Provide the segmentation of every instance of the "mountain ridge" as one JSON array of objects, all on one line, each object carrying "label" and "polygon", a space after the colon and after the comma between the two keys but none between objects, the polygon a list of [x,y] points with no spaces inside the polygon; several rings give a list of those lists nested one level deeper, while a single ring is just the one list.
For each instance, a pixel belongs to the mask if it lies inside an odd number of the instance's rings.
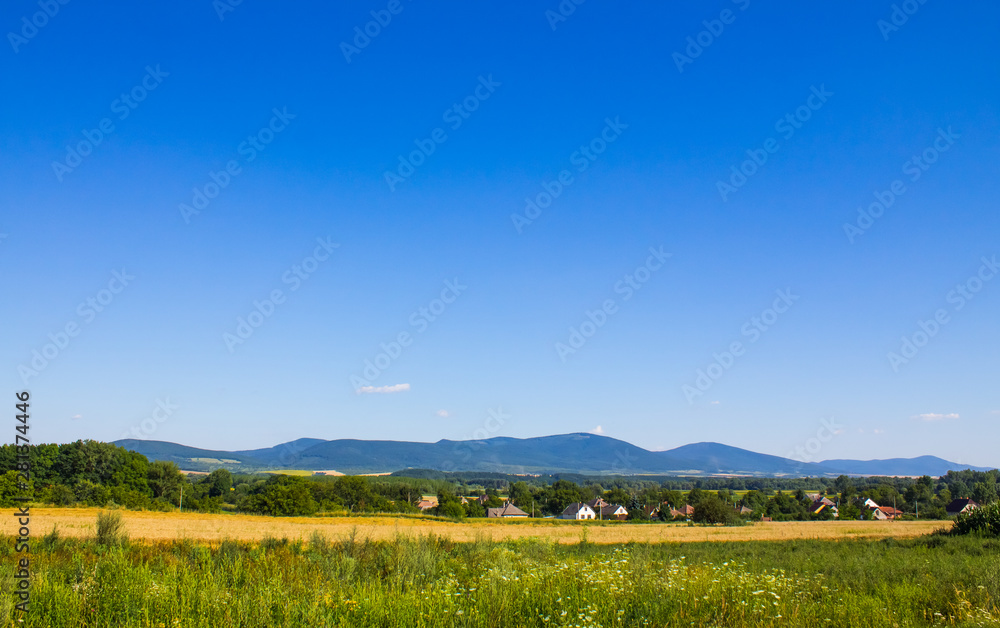
[{"label": "mountain ridge", "polygon": [[949,470],[989,470],[984,467],[962,465],[933,456],[866,461],[841,459],[818,462],[802,462],[713,442],[694,443],[663,451],[650,451],[621,440],[589,433],[572,433],[528,438],[498,437],[482,440],[456,441],[444,439],[432,443],[384,440],[302,438],[266,448],[229,451],[201,449],[164,441],[122,439],[113,443],[142,454],[151,460],[169,460],[190,471],[221,467],[251,471],[291,469],[316,470],[335,470],[345,473],[384,473],[413,468],[423,468],[441,471],[483,471],[507,473],[579,473],[589,475],[640,475],[789,477],[855,475],[942,475]]}]

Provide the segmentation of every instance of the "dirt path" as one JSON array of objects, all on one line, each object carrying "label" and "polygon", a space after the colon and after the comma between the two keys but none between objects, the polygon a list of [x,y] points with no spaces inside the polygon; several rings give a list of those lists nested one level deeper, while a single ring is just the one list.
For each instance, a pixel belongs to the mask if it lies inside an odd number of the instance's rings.
[{"label": "dirt path", "polygon": [[[170,513],[122,511],[130,538],[152,540],[188,539],[204,541],[239,540],[259,540],[269,536],[307,539],[315,529],[332,538],[346,537],[355,527],[359,538],[388,539],[398,534],[423,535],[430,533],[460,541],[469,541],[484,537],[496,540],[526,538],[542,538],[562,543],[580,542],[585,527],[588,541],[597,543],[780,540],[811,538],[898,538],[919,536],[952,524],[940,521],[881,522],[877,521],[769,522],[742,527],[705,527],[682,524],[626,524],[586,525],[571,521],[528,521],[480,520],[470,523],[454,523],[442,520],[385,516],[369,517],[300,517],[280,518],[230,514]],[[98,508],[38,508],[31,511],[31,533],[37,539],[57,525],[61,536],[93,536]],[[0,529],[4,535],[15,535],[18,528],[15,517],[2,517],[0,521]]]}]

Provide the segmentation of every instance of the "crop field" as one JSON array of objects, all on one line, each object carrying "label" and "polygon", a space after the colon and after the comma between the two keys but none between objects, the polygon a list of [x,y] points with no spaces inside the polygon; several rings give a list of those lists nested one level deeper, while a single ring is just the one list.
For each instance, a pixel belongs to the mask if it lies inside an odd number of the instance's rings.
[{"label": "crop field", "polygon": [[[280,518],[239,514],[218,514],[136,511],[122,511],[126,531],[134,541],[171,541],[181,539],[206,542],[237,541],[257,541],[268,538],[308,539],[314,531],[336,539],[353,533],[371,540],[393,539],[400,535],[420,536],[429,534],[459,542],[466,542],[484,538],[496,540],[539,539],[560,543],[579,543],[586,533],[586,540],[597,544],[815,539],[882,538],[906,538],[924,535],[952,525],[941,521],[902,521],[898,522],[856,521],[760,522],[741,527],[690,526],[686,524],[640,524],[620,522],[581,522],[554,520],[470,520],[455,522],[434,517],[381,515],[375,516],[297,517]],[[98,508],[38,508],[31,511],[36,533],[47,532],[55,525],[62,536],[93,537]],[[16,519],[0,518],[0,531],[9,536],[16,532]]]},{"label": "crop field", "polygon": [[[259,542],[228,541],[209,545],[190,540],[98,544],[95,540],[49,537],[32,547],[32,607],[22,623],[6,586],[0,606],[0,626],[63,627],[166,627],[491,626],[723,626],[735,628],[773,626],[1000,626],[1000,541],[934,535],[917,539],[856,539],[602,545],[586,542],[563,544],[535,538],[506,541],[479,540],[463,543],[429,534],[371,541],[357,534],[334,539],[316,532],[306,542],[270,539]],[[6,561],[12,561],[10,543],[2,545]]]}]

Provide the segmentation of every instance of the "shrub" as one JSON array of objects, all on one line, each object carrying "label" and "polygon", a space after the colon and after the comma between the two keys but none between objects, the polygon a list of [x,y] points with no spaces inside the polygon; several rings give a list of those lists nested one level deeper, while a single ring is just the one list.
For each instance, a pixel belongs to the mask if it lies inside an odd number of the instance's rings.
[{"label": "shrub", "polygon": [[979,507],[968,512],[959,514],[955,521],[951,533],[958,535],[975,534],[985,536],[1000,537],[1000,501],[988,505]]},{"label": "shrub", "polygon": [[99,545],[106,546],[116,546],[124,544],[127,540],[127,534],[124,529],[124,523],[121,512],[117,511],[98,512],[96,532],[96,540]]}]

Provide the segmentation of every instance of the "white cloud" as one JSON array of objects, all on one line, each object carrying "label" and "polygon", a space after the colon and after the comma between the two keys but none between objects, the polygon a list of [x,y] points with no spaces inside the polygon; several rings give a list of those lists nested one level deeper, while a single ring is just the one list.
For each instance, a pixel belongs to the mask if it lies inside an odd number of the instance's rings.
[{"label": "white cloud", "polygon": [[356,390],[356,394],[372,394],[376,393],[381,394],[395,393],[410,390],[410,384],[407,383],[393,385],[376,387],[370,386],[364,386]]},{"label": "white cloud", "polygon": [[440,417],[443,418],[447,418],[451,415],[450,414],[447,410],[441,409],[443,410],[439,410],[435,413]]},{"label": "white cloud", "polygon": [[719,405],[722,403],[719,401],[712,401],[711,400],[710,405]]},{"label": "white cloud", "polygon": [[604,434],[604,431],[601,425],[597,425],[592,431],[591,429],[591,433],[595,434],[600,435]]},{"label": "white cloud", "polygon": [[946,420],[956,420],[960,418],[958,413],[941,414],[937,413],[927,413],[925,414],[915,415],[910,418],[912,419],[927,422],[932,422]]},{"label": "white cloud", "polygon": [[877,428],[873,430],[874,435],[875,434],[882,434],[886,432],[884,431],[886,430]]},{"label": "white cloud", "polygon": [[72,419],[76,420],[84,418],[81,416],[83,415],[77,414],[73,416]]}]

